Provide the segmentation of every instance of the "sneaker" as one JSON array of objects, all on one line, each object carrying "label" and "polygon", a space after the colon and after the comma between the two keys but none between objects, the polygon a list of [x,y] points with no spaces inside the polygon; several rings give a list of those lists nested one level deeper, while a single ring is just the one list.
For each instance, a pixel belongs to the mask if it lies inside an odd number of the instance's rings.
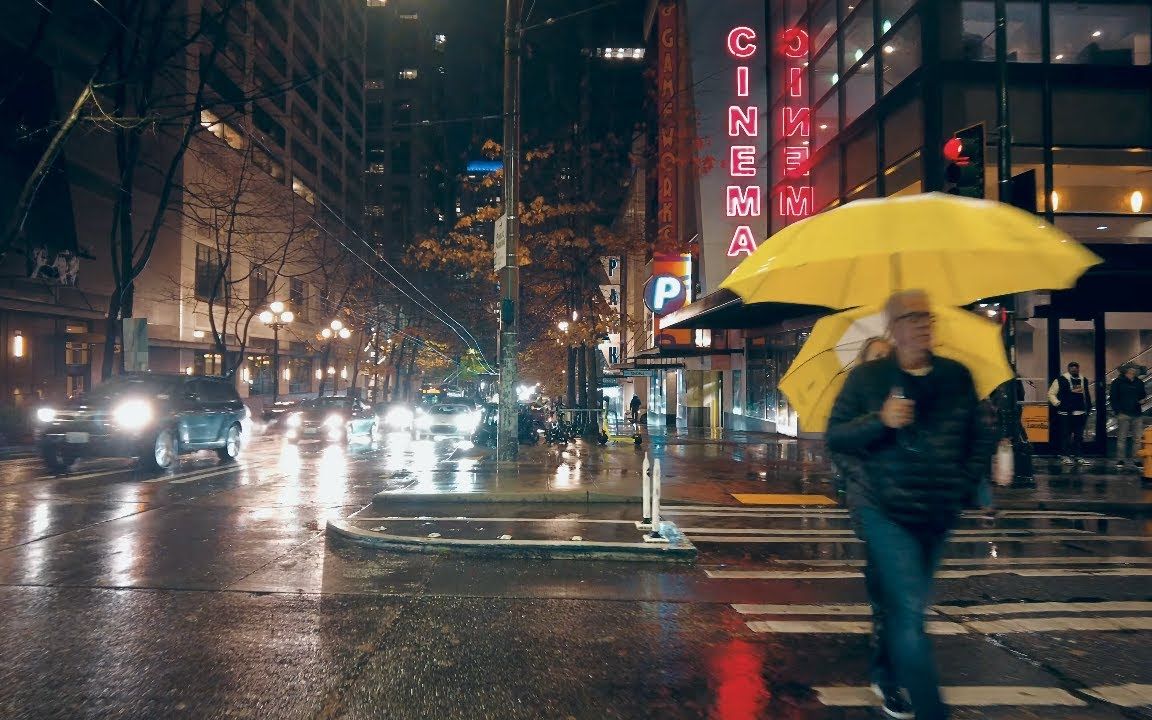
[{"label": "sneaker", "polygon": [[1115,466],[1118,470],[1122,470],[1126,468],[1126,462],[1122,460],[1120,460],[1116,462]]},{"label": "sneaker", "polygon": [[1090,460],[1085,458],[1081,457],[1076,459],[1076,463],[1081,466],[1087,466],[1092,464]]},{"label": "sneaker", "polygon": [[874,682],[871,686],[872,691],[882,702],[882,710],[887,716],[901,720],[913,720],[915,715],[909,702],[902,691],[897,688],[883,688]]},{"label": "sneaker", "polygon": [[1071,457],[1067,456],[1062,456],[1060,460],[1062,464],[1067,465],[1074,465],[1075,461]]}]

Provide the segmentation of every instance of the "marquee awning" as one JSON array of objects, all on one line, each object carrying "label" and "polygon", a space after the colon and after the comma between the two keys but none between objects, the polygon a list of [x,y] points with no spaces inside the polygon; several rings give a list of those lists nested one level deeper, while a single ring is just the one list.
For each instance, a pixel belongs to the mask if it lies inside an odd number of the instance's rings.
[{"label": "marquee awning", "polygon": [[721,289],[711,293],[665,317],[661,324],[661,329],[711,329],[715,330],[764,328],[786,321],[810,317],[814,319],[830,313],[828,308],[817,306],[782,303],[759,303],[747,304],[733,292]]}]

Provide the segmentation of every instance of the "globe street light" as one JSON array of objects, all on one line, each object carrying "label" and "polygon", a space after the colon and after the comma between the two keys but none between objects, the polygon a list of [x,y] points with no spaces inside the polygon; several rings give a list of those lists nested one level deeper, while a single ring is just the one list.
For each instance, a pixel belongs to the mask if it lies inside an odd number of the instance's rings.
[{"label": "globe street light", "polygon": [[284,302],[275,301],[270,304],[268,309],[260,313],[259,318],[266,326],[272,328],[274,335],[273,381],[273,405],[278,400],[278,389],[280,377],[279,366],[279,332],[281,328],[286,326],[294,321],[294,313],[286,309]]},{"label": "globe street light", "polygon": [[[333,342],[338,339],[347,340],[351,337],[352,332],[341,320],[335,319],[330,322],[329,326],[321,330],[321,337],[329,341],[329,355]],[[338,382],[334,377],[334,394],[339,391]],[[335,375],[335,369],[330,367],[329,375]]]}]

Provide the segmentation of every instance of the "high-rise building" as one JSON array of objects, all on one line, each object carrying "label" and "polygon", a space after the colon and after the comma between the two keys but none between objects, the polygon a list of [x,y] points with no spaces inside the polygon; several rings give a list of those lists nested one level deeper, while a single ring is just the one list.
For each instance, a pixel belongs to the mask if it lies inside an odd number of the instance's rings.
[{"label": "high-rise building", "polygon": [[365,218],[368,232],[377,248],[397,250],[410,242],[415,236],[436,230],[450,220],[451,174],[446,166],[448,155],[444,130],[446,55],[449,39],[445,31],[445,3],[440,0],[375,0],[368,3],[367,76],[367,158]]},{"label": "high-rise building", "polygon": [[[239,362],[242,393],[311,392],[315,385],[309,341],[327,309],[321,306],[321,283],[303,262],[304,243],[326,232],[352,238],[360,231],[363,201],[365,5],[357,0],[259,0],[247,3],[188,0],[175,6],[147,4],[156,24],[138,23],[99,3],[66,2],[38,11],[6,4],[0,11],[0,52],[20,69],[7,89],[15,99],[0,116],[0,206],[8,213],[51,138],[55,119],[67,116],[90,77],[113,78],[116,69],[99,61],[117,37],[129,37],[138,47],[126,56],[137,70],[123,83],[110,83],[80,108],[80,118],[40,189],[17,244],[0,262],[12,280],[0,287],[0,406],[83,391],[101,376],[108,312],[118,294],[110,240],[118,231],[117,198],[133,197],[134,243],[146,236],[157,206],[164,207],[149,260],[135,278],[132,316],[147,319],[150,370],[213,374]],[[280,333],[281,374],[271,373],[272,329],[250,319],[272,300],[285,301],[297,316],[292,330]],[[130,187],[123,185],[111,123],[140,128],[140,158]],[[226,200],[232,194],[246,213],[263,212],[270,219],[265,225],[249,216],[242,247],[221,242],[231,228]],[[118,118],[116,88],[122,85],[128,98],[152,98],[143,117]],[[231,364],[221,357],[212,343],[210,315],[222,332]],[[295,254],[277,264],[275,248],[290,247]],[[159,59],[149,71],[149,51]]]}]

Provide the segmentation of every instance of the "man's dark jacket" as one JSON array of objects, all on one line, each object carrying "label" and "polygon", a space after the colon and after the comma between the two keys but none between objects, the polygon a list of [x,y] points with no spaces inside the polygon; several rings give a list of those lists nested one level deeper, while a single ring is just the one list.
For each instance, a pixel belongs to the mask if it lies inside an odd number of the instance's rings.
[{"label": "man's dark jacket", "polygon": [[1119,414],[1135,417],[1141,416],[1143,412],[1142,403],[1146,395],[1144,381],[1138,377],[1130,380],[1123,374],[1114,380],[1109,389],[1109,398],[1113,411]]},{"label": "man's dark jacket", "polygon": [[[984,410],[980,407],[971,375],[963,365],[951,360],[937,357],[932,360],[932,372],[921,378],[913,378],[902,371],[893,357],[863,364],[850,373],[835,403],[828,426],[826,441],[830,452],[856,458],[859,464],[848,476],[848,502],[851,507],[873,507],[905,525],[943,530],[951,527],[981,479],[987,475],[995,439]],[[911,427],[895,431],[885,426],[880,419],[880,410],[894,387],[904,388],[908,398],[915,401],[915,419]]]}]

